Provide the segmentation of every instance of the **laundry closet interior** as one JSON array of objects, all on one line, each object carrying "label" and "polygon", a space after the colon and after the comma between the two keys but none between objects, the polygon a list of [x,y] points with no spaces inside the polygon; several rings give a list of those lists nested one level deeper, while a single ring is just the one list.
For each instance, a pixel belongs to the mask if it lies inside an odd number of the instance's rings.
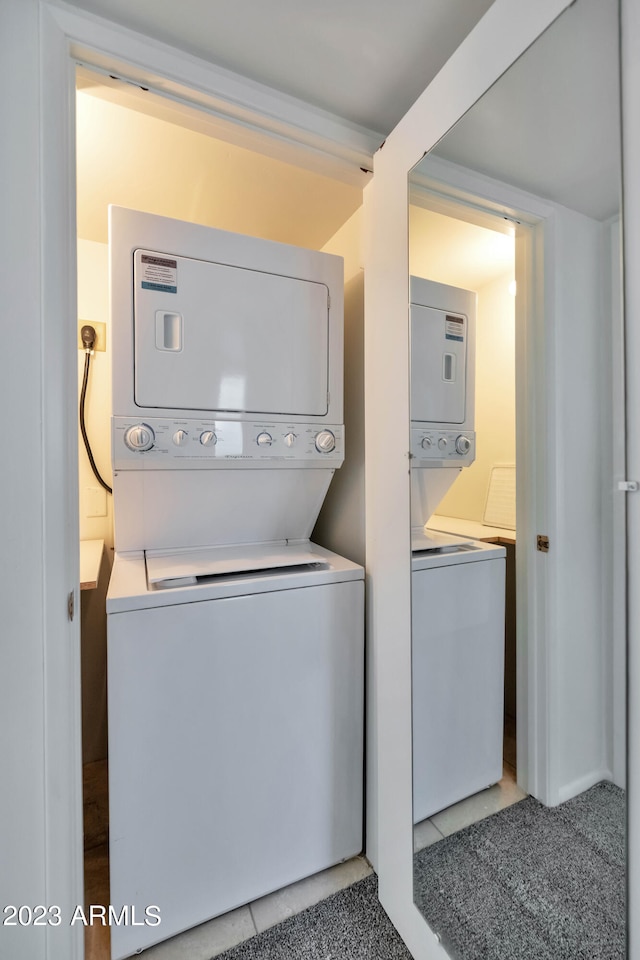
[{"label": "laundry closet interior", "polygon": [[[81,561],[95,567],[82,575],[83,741],[87,902],[130,903],[135,867],[156,843],[128,850],[118,872],[125,886],[118,890],[113,849],[119,782],[124,820],[145,783],[149,783],[148,806],[138,803],[139,820],[117,828],[131,839],[153,823],[160,793],[173,789],[178,804],[200,768],[218,781],[195,789],[215,792],[221,834],[200,864],[205,872],[227,842],[228,860],[217,872],[218,903],[211,906],[211,878],[197,877],[195,850],[208,840],[189,827],[190,838],[166,837],[193,878],[193,890],[180,893],[185,914],[163,919],[162,939],[362,852],[364,676],[362,567],[322,550],[323,540],[308,541],[327,486],[342,457],[342,256],[346,256],[346,324],[362,329],[362,282],[358,222],[366,171],[341,170],[341,180],[284,160],[277,141],[258,152],[238,143],[246,133],[120,80],[80,68],[77,93],[78,329],[92,325],[98,334],[90,362],[85,402],[86,429],[100,478],[95,476],[79,440]],[[222,409],[256,405],[256,389],[266,398],[267,419],[252,412],[249,423],[202,417],[203,398],[171,399],[178,421],[156,420],[157,396],[143,417],[133,405],[113,409],[134,418],[117,426],[123,462],[111,470],[111,364],[116,382],[144,377],[143,352],[131,358],[131,318],[113,360],[107,226],[110,203],[114,237],[111,271],[117,274],[118,221],[143,225],[132,245],[151,247],[136,269],[162,271],[186,221],[217,229],[195,233],[190,259],[180,261],[181,279],[190,269],[219,272],[205,283],[229,287],[227,298],[248,298],[240,322],[251,324],[262,354],[227,334],[239,368],[254,363],[246,382],[222,372],[216,402]],[[259,583],[231,631],[230,648],[217,665],[190,660],[190,641],[205,628],[186,622],[174,625],[176,664],[150,694],[162,716],[173,699],[176,711],[164,734],[157,716],[157,741],[178,739],[172,761],[165,755],[150,761],[164,787],[141,772],[142,740],[123,758],[141,714],[142,685],[135,682],[164,656],[158,625],[149,625],[149,647],[136,668],[127,658],[141,636],[137,626],[123,639],[122,681],[135,683],[128,693],[119,687],[115,636],[135,577],[144,595],[156,588],[150,564],[158,563],[157,611],[165,625],[179,609],[188,617],[208,603],[190,602],[189,587],[223,598],[210,605],[228,615],[256,570]],[[217,343],[200,343],[193,334],[194,301],[183,316],[169,310],[175,290],[155,275],[142,281],[143,295],[166,300],[151,311],[152,358],[205,365],[205,375],[182,378],[187,395],[216,366]],[[195,719],[174,734],[177,714],[198,698],[220,701],[219,716]],[[145,945],[134,928],[111,929],[111,956],[126,956]],[[112,572],[114,538],[112,497],[105,487],[115,488],[115,547],[126,552],[150,547],[136,574],[126,563]],[[181,457],[177,470],[135,471],[140,460],[162,450]],[[230,454],[211,489],[205,456]],[[249,268],[229,232],[280,244],[248,243]],[[150,870],[152,886],[169,872],[166,847]],[[109,750],[107,746],[107,602],[111,607],[109,667]],[[211,814],[196,802],[179,813],[179,823]],[[217,244],[210,267],[200,267],[203,241]],[[272,285],[264,303],[251,303],[251,286]],[[124,310],[113,307],[113,316],[129,314],[129,279],[120,287]],[[152,390],[167,391],[166,373],[151,372]],[[107,832],[111,826],[111,894],[108,885]],[[175,587],[187,588],[188,601],[176,606]],[[238,824],[247,839],[249,861],[242,855]],[[185,402],[199,408],[197,425],[185,411]],[[85,371],[86,351],[80,348],[79,383]],[[168,686],[184,670],[185,681],[170,693]],[[207,723],[216,728],[218,747],[211,746]],[[125,488],[130,479],[141,486],[133,496]],[[286,402],[302,405],[288,419]],[[326,250],[336,256],[313,257],[311,250]],[[287,598],[279,615],[273,607],[279,597]],[[261,468],[265,460],[279,464],[273,472]],[[119,739],[124,767],[116,771]],[[153,432],[154,444],[134,445]],[[112,795],[107,796],[107,752]],[[287,325],[289,313],[304,332]],[[203,737],[198,750],[184,743]],[[258,802],[252,784],[263,781]],[[295,367],[308,364],[301,381]],[[161,816],[160,834],[171,834]],[[248,442],[238,430],[256,432]],[[106,940],[104,929],[87,933]],[[158,501],[148,485],[158,482]],[[170,231],[160,240],[158,223]],[[261,333],[271,323],[271,340]]]}]

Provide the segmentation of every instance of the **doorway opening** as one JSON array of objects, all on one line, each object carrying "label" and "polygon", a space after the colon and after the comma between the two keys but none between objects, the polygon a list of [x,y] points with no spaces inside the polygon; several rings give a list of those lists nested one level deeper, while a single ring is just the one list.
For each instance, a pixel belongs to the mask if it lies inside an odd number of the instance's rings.
[{"label": "doorway opening", "polygon": [[[442,471],[441,497],[427,523],[427,530],[500,545],[506,550],[504,669],[503,779],[482,799],[497,810],[527,795],[517,785],[516,585],[516,285],[515,224],[502,218],[474,215],[472,210],[415,187],[411,191],[409,210],[409,275],[475,293],[477,303],[475,373],[475,412],[476,454],[473,464],[460,470]],[[527,783],[526,768],[519,779]],[[430,827],[424,826],[425,837],[430,836]]]},{"label": "doorway opening", "polygon": [[[182,106],[122,79],[78,67],[76,95],[78,328],[91,323],[98,335],[91,358],[86,396],[86,427],[94,459],[108,487],[113,485],[111,467],[111,346],[109,306],[107,207],[112,204],[302,247],[336,253],[358,264],[353,271],[360,274],[358,218],[365,175],[340,180],[283,158],[283,145],[276,145],[273,156],[239,143],[239,129],[191,108]],[[85,876],[85,904],[109,905],[108,847],[107,638],[106,596],[114,549],[112,497],[95,478],[81,440],[78,452],[80,551],[88,572],[82,575],[82,614],[81,623]],[[109,928],[96,923],[85,928],[85,955],[90,960],[110,957]],[[78,386],[82,381],[86,354],[78,335]],[[257,932],[252,920],[244,935]]]},{"label": "doorway opening", "polygon": [[[416,856],[414,898],[422,913],[446,944],[452,928],[441,907],[433,907],[435,887],[447,898],[443,877],[460,876],[439,868],[437,859],[456,858],[462,876],[468,865],[461,851],[474,830],[479,843],[501,846],[498,871],[525,859],[508,837],[510,827],[532,812],[568,821],[581,804],[603,805],[613,825],[608,850],[620,851],[619,839],[624,813],[624,773],[616,759],[624,736],[616,715],[618,702],[624,703],[624,669],[620,670],[619,618],[624,607],[614,601],[619,588],[607,570],[595,590],[601,590],[602,630],[594,630],[595,654],[589,668],[586,642],[582,646],[581,671],[565,667],[573,655],[570,628],[545,635],[545,604],[554,604],[553,555],[548,556],[549,544],[559,546],[564,517],[554,516],[553,489],[547,493],[539,511],[530,511],[531,498],[544,466],[522,451],[531,448],[521,442],[532,409],[533,379],[551,391],[562,390],[563,374],[547,375],[536,315],[546,320],[544,339],[548,342],[564,324],[554,298],[565,283],[570,293],[568,303],[584,302],[582,316],[597,317],[600,310],[611,319],[592,378],[604,378],[603,403],[608,413],[620,417],[624,406],[614,376],[620,372],[619,218],[570,224],[572,230],[593,231],[599,241],[585,252],[574,277],[566,268],[575,246],[561,247],[554,219],[573,216],[560,208],[544,212],[531,226],[479,207],[482,201],[468,196],[468,203],[415,188],[410,197],[410,274],[477,291],[476,423],[478,459],[483,449],[483,409],[489,401],[483,395],[483,362],[487,364],[489,392],[496,390],[504,375],[499,354],[509,328],[509,399],[504,393],[491,416],[503,439],[513,430],[513,451],[518,450],[518,483],[506,486],[502,469],[500,499],[492,502],[491,481],[485,489],[484,512],[480,520],[490,536],[471,526],[474,465],[461,472],[429,522],[430,529],[500,542],[507,548],[507,595],[505,599],[505,773],[516,767],[518,794],[502,798],[503,782],[431,817],[431,832],[423,823]],[[464,242],[471,223],[476,231],[511,234],[510,260],[515,274],[503,285],[520,299],[517,311],[507,310],[509,327],[501,327],[501,342],[484,351],[483,337],[500,318],[500,307],[483,296],[493,284],[477,284],[463,271],[478,266],[472,247]],[[599,515],[615,566],[619,568],[625,540],[618,532],[615,504],[607,493]],[[587,698],[591,729],[572,727],[571,716]],[[546,435],[538,438],[535,448],[555,466],[555,450]],[[572,762],[581,749],[592,767],[571,780]],[[532,587],[527,572],[534,564],[546,579],[540,596]],[[603,487],[607,490],[616,467],[616,450],[612,450]],[[580,849],[579,837],[568,835],[563,856]],[[489,531],[498,506],[505,529]],[[540,633],[527,615],[527,608],[539,617]],[[562,750],[562,740],[573,736],[576,747]],[[516,727],[518,751],[514,757],[510,735]],[[450,843],[447,853],[436,851],[441,839]],[[620,893],[620,865],[616,863],[616,890]],[[536,535],[539,529],[550,530],[551,538]],[[499,185],[495,185],[493,200],[499,202]],[[531,357],[539,367],[532,378]],[[548,407],[557,411],[557,396]]]}]

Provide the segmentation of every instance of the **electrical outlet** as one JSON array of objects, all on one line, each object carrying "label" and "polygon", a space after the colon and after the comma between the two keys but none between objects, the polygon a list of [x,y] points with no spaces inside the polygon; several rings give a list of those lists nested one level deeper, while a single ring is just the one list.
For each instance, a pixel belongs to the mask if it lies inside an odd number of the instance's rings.
[{"label": "electrical outlet", "polygon": [[83,319],[79,319],[77,328],[78,336],[78,349],[84,350],[84,345],[81,338],[81,330],[83,326],[88,324],[94,327],[96,334],[96,341],[94,347],[94,351],[102,352],[106,352],[106,339],[107,335],[106,328],[106,323]]},{"label": "electrical outlet", "polygon": [[103,517],[107,515],[107,496],[106,492],[103,488],[99,487],[85,487],[85,515],[87,518],[98,517]]}]

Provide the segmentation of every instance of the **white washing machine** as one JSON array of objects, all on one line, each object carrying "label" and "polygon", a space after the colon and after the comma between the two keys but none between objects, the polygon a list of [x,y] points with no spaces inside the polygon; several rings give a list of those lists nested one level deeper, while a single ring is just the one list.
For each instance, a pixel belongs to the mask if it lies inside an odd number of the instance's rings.
[{"label": "white washing machine", "polygon": [[[133,907],[138,923],[111,927],[112,959],[117,960],[358,853],[362,847],[364,569],[308,541],[333,473],[343,460],[342,395],[342,263],[340,258],[113,207],[110,213],[113,345],[113,447],[116,556],[108,596],[109,779],[111,903]],[[145,924],[145,907],[158,906],[162,923]]]},{"label": "white washing machine", "polygon": [[139,922],[150,904],[160,907],[161,925],[112,927],[112,957],[122,957],[359,853],[362,846],[363,584],[361,567],[320,548],[305,543],[256,548],[253,562],[262,572],[249,571],[251,551],[244,551],[244,572],[218,572],[233,565],[224,547],[161,554],[146,552],[116,556],[109,594],[110,868],[112,903],[133,905]]},{"label": "white washing machine", "polygon": [[411,455],[413,782],[414,822],[418,822],[501,779],[503,751],[505,548],[426,529],[426,524],[461,471],[475,460],[474,406],[476,294],[413,276],[411,280]]},{"label": "white washing machine", "polygon": [[412,557],[412,685],[413,707],[413,798],[415,823],[499,781],[502,776],[504,660],[504,604],[506,552],[502,546],[429,533],[441,547],[414,551]]}]

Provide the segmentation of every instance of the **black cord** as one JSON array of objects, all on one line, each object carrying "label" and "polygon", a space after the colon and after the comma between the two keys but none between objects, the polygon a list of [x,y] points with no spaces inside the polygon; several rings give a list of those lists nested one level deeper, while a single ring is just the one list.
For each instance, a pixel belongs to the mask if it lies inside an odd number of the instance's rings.
[{"label": "black cord", "polygon": [[85,351],[85,359],[84,372],[80,398],[79,413],[80,427],[86,451],[91,467],[96,478],[102,487],[110,494],[112,494],[112,489],[102,478],[97,468],[91,449],[85,425],[85,403],[89,372],[90,360],[90,350]]}]

